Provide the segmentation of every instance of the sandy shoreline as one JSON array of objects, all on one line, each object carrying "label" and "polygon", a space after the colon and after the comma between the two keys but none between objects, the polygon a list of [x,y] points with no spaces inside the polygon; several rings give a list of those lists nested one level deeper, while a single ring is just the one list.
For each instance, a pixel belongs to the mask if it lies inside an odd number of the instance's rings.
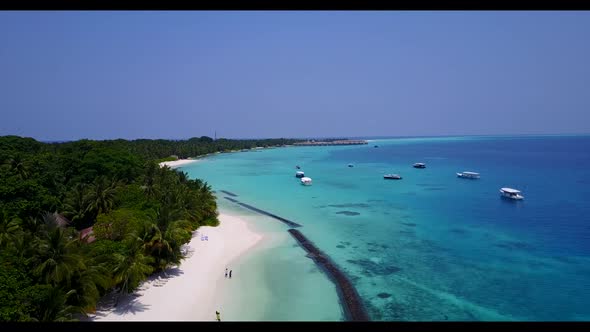
[{"label": "sandy shoreline", "polygon": [[[188,252],[187,258],[183,260],[179,267],[172,268],[158,276],[153,276],[141,286],[138,291],[123,298],[117,307],[98,311],[90,320],[97,321],[215,321],[215,312],[220,305],[219,299],[224,287],[224,283],[232,281],[224,276],[226,267],[232,269],[230,263],[246,253],[263,239],[263,234],[252,231],[248,226],[247,222],[238,217],[226,214],[219,214],[220,225],[216,227],[202,226],[193,236],[192,241],[184,247]],[[234,275],[240,271],[234,271]]]},{"label": "sandy shoreline", "polygon": [[178,159],[180,160],[162,162],[160,163],[159,164],[160,167],[169,166],[167,167],[173,168],[192,163],[199,161],[198,159]]}]

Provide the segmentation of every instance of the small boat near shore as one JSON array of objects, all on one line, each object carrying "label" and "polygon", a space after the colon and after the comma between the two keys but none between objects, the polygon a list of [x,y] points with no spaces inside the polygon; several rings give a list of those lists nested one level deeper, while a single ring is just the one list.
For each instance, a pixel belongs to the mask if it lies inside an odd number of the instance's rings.
[{"label": "small boat near shore", "polygon": [[301,184],[307,186],[313,185],[312,184],[312,179],[308,177],[305,177],[301,178]]},{"label": "small boat near shore", "polygon": [[297,178],[303,178],[305,175],[303,171],[297,171],[295,175]]},{"label": "small boat near shore", "polygon": [[475,172],[465,171],[464,172],[458,173],[456,173],[458,177],[462,178],[473,179],[478,179],[480,178],[480,174]]},{"label": "small boat near shore", "polygon": [[413,166],[415,168],[426,168],[426,165],[423,163],[414,163]]},{"label": "small boat near shore", "polygon": [[400,175],[396,174],[386,174],[385,176],[384,174],[384,179],[386,179],[399,180],[403,178]]},{"label": "small boat near shore", "polygon": [[500,192],[503,197],[509,198],[515,200],[520,200],[524,199],[524,196],[521,195],[521,191],[511,188],[502,188],[501,187]]}]

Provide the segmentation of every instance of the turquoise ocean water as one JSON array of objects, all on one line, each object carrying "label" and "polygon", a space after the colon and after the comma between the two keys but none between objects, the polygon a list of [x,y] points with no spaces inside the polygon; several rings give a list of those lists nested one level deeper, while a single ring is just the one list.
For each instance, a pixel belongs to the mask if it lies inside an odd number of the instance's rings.
[{"label": "turquoise ocean water", "polygon": [[[373,320],[432,321],[457,320],[590,320],[590,136],[533,136],[527,137],[464,137],[379,139],[362,146],[326,147],[288,147],[215,155],[181,168],[192,176],[204,179],[216,190],[221,210],[243,216],[272,239],[236,263],[240,276],[224,295],[230,299],[224,312],[229,320],[343,320],[334,286],[297,245],[286,231],[288,227],[275,220],[245,209],[224,199],[220,189],[234,192],[238,200],[302,224],[301,231],[336,262],[349,276],[358,290]],[[522,190],[525,200],[517,202],[501,198],[498,191],[502,186]],[[302,186],[295,176],[296,164],[314,181],[311,187]],[[455,173],[462,171],[481,172],[481,180],[459,179]],[[399,173],[404,179],[397,181],[382,179],[386,173]],[[414,169],[413,162],[426,162],[427,169]]]}]

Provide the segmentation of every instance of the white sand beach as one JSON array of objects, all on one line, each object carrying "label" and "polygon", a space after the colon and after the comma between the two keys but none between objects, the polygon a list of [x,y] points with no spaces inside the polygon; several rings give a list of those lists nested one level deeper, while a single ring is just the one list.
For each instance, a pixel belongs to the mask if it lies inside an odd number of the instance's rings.
[{"label": "white sand beach", "polygon": [[[216,227],[203,226],[195,232],[191,241],[185,248],[188,252],[187,258],[183,260],[179,267],[169,269],[164,273],[152,277],[142,285],[138,291],[123,298],[116,308],[98,310],[92,320],[97,321],[212,321],[216,320],[215,313],[222,304],[220,295],[229,281],[224,275],[226,267],[232,268],[230,263],[247,252],[263,239],[263,235],[249,228],[247,222],[235,216],[224,214],[219,214],[220,225]],[[234,271],[234,277],[240,271]],[[223,311],[220,318],[223,320]]]},{"label": "white sand beach", "polygon": [[167,167],[173,168],[192,163],[199,161],[198,159],[180,159],[178,160],[172,161],[168,161],[159,163],[160,167],[169,166]]}]

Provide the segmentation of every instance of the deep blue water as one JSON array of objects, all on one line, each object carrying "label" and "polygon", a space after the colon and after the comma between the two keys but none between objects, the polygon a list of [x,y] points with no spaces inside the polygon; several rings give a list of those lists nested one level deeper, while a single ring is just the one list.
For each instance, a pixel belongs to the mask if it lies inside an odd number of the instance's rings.
[{"label": "deep blue water", "polygon": [[[302,224],[301,231],[333,258],[349,274],[375,320],[590,320],[590,156],[590,136],[551,136],[547,137],[465,137],[419,138],[377,140],[363,146],[331,147],[297,147],[218,155],[184,168],[191,176],[205,179],[217,190],[228,190],[239,195],[240,200]],[[501,198],[498,191],[502,186],[522,190],[525,200],[517,202]],[[294,176],[296,163],[315,181],[312,187],[302,187]],[[481,180],[458,179],[455,172],[473,171],[481,173]],[[385,173],[399,173],[404,180],[392,181],[381,178]],[[427,163],[427,169],[411,168],[414,161]]]}]

